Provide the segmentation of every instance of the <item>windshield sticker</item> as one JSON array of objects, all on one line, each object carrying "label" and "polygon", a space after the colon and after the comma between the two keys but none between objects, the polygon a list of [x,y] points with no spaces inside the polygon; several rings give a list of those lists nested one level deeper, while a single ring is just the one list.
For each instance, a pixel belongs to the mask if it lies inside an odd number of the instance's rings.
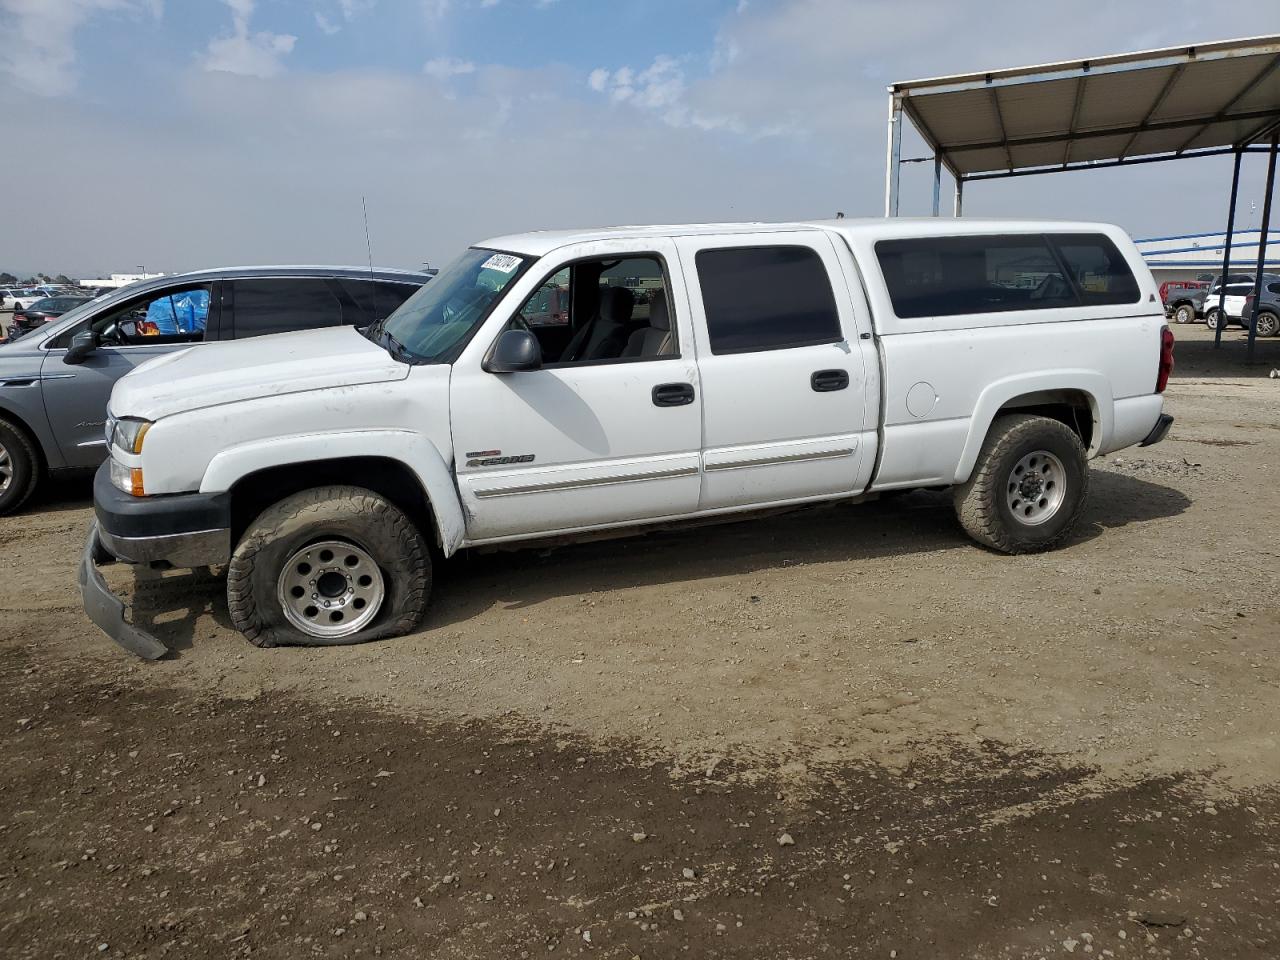
[{"label": "windshield sticker", "polygon": [[516,256],[505,254],[495,254],[482,264],[481,269],[495,270],[504,273],[511,273],[517,269],[522,262],[522,258]]}]

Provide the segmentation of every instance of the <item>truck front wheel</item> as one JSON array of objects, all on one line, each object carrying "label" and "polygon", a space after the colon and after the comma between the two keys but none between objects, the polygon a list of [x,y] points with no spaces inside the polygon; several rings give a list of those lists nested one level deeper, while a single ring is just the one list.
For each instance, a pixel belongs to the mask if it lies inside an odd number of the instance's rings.
[{"label": "truck front wheel", "polygon": [[358,487],[330,486],[303,491],[274,504],[255,519],[235,549],[228,570],[228,607],[233,624],[254,644],[261,647],[296,645],[320,646],[354,644],[405,634],[420,623],[430,590],[431,566],[428,548],[418,528],[401,510],[380,495]]},{"label": "truck front wheel", "polygon": [[1004,553],[1017,554],[1043,551],[1058,547],[1075,528],[1087,498],[1089,474],[1086,452],[1078,436],[1062,422],[1044,417],[1016,414],[998,417],[990,429],[970,479],[955,490],[955,506],[961,525],[975,541]]}]

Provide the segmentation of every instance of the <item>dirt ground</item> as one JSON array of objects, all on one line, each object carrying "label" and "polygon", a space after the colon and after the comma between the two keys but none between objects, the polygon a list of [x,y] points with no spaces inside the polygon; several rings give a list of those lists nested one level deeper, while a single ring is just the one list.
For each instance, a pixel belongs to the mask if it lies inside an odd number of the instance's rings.
[{"label": "dirt ground", "polygon": [[[957,529],[946,494],[929,494],[571,548],[463,557],[439,570],[432,610],[413,637],[357,648],[257,651],[229,628],[220,583],[208,574],[175,573],[140,584],[134,615],[174,649],[169,660],[145,665],[114,647],[83,619],[73,575],[90,513],[87,483],[61,483],[23,515],[0,520],[0,731],[0,956],[35,958],[88,956],[735,957],[1280,956],[1280,605],[1277,601],[1280,435],[1280,341],[1261,342],[1262,366],[1245,366],[1239,332],[1216,354],[1203,327],[1177,327],[1179,366],[1165,406],[1178,419],[1166,443],[1095,460],[1087,520],[1070,546],[1047,556],[1008,558],[974,548]],[[111,582],[133,593],[133,573],[113,569]]]}]

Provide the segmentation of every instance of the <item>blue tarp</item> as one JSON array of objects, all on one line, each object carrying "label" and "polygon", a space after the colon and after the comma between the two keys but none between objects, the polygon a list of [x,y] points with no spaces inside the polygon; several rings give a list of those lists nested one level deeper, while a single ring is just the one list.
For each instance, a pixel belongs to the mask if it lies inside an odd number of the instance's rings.
[{"label": "blue tarp", "polygon": [[173,335],[203,332],[206,324],[209,305],[209,291],[202,289],[196,289],[159,298],[150,304],[147,311],[146,322],[155,324],[160,335]]}]

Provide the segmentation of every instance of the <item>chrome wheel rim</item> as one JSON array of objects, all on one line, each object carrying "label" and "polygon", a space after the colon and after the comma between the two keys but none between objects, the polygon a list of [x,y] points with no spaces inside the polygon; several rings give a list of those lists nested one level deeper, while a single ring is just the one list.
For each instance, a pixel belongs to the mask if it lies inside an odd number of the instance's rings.
[{"label": "chrome wheel rim", "polygon": [[1022,457],[1015,465],[1009,475],[1006,486],[1006,502],[1011,512],[1021,523],[1034,526],[1046,522],[1056,514],[1064,501],[1066,490],[1066,474],[1061,459],[1046,450],[1037,450]]},{"label": "chrome wheel rim", "polygon": [[330,639],[349,636],[365,628],[376,618],[385,597],[384,577],[376,562],[364,549],[346,541],[330,540],[311,544],[295,552],[283,567],[278,580],[278,599],[288,622],[309,637]]},{"label": "chrome wheel rim", "polygon": [[1175,311],[1175,319],[1177,323],[1184,324],[1190,322],[1193,318],[1193,313],[1190,306],[1182,305]]},{"label": "chrome wheel rim", "polygon": [[7,448],[0,442],[0,493],[5,492],[9,487],[13,479],[14,467],[11,456]]}]

